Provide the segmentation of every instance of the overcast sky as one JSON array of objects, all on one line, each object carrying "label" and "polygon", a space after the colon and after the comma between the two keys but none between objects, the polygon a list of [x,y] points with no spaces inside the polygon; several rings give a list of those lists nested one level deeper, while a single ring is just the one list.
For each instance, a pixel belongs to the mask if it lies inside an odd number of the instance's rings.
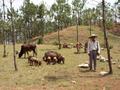
[{"label": "overcast sky", "polygon": [[[35,4],[39,4],[38,5],[42,2],[44,1],[49,8],[55,1],[56,0],[29,0]],[[103,1],[101,0],[87,0],[86,7],[94,7],[98,4],[96,3]],[[13,1],[13,6],[15,9],[19,9],[21,5],[22,5],[24,0],[13,0],[14,2]],[[118,0],[106,0],[106,2],[108,2],[112,4],[116,1]],[[9,6],[9,1],[11,0],[5,0],[5,3],[8,8]],[[2,8],[2,0],[0,0],[0,8]],[[69,3],[73,2],[71,1],[73,0],[68,0]]]}]

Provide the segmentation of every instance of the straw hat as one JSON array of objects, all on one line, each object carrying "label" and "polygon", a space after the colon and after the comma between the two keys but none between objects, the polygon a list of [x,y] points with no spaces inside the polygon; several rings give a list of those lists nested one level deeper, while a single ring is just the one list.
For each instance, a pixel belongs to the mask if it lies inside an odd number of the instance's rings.
[{"label": "straw hat", "polygon": [[96,39],[97,35],[95,34],[91,34],[91,36],[89,38],[95,37]]}]

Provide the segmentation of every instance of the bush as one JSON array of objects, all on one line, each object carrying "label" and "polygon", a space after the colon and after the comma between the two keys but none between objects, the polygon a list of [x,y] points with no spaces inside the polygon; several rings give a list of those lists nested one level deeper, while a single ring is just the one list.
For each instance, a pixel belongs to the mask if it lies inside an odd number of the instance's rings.
[{"label": "bush", "polygon": [[56,40],[55,42],[54,40],[53,45],[59,45],[59,44]]},{"label": "bush", "polygon": [[43,39],[41,38],[39,38],[37,44],[43,44]]},{"label": "bush", "polygon": [[112,49],[113,47],[113,45],[111,45],[110,44],[109,49]]},{"label": "bush", "polygon": [[[105,48],[105,45],[103,43],[100,45],[102,49],[102,47]],[[109,49],[112,49],[113,47],[113,45],[109,45]]]}]

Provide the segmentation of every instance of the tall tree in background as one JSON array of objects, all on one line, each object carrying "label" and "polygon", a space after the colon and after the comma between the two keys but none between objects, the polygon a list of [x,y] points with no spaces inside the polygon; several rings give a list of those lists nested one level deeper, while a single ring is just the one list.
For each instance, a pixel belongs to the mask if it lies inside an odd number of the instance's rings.
[{"label": "tall tree in background", "polygon": [[[56,3],[55,3],[52,5],[51,10],[52,11],[52,15],[50,16],[55,17],[53,18],[55,23],[58,23],[56,24],[56,28],[58,32],[58,44],[59,44],[59,49],[61,49],[60,30],[62,30],[63,29],[63,27],[67,27],[67,20],[66,20],[67,19],[67,15],[70,16],[68,15],[70,12],[69,12],[70,10],[69,10],[70,9],[69,7],[71,7],[66,3],[66,0],[56,0]],[[68,11],[66,12],[66,11]],[[68,9],[69,8],[69,9]]]},{"label": "tall tree in background", "polygon": [[31,4],[30,0],[24,0],[24,3],[21,10],[22,10],[23,17],[25,26],[26,27],[25,31],[25,35],[23,36],[26,36],[25,39],[26,37],[25,42],[28,38],[29,40],[32,36],[31,37],[32,33],[31,27],[32,21],[33,20],[35,16],[37,11],[35,10],[37,10],[36,6],[32,3]]},{"label": "tall tree in background", "polygon": [[[106,28],[111,28],[113,24],[113,13],[114,13],[110,4],[111,3],[104,3],[106,4],[105,7],[105,12],[106,24]],[[96,7],[96,14],[95,12],[96,18],[96,25],[97,23],[100,24],[99,26],[101,26],[101,24],[100,21],[101,23],[102,11],[102,3],[99,3]]]},{"label": "tall tree in background", "polygon": [[[45,33],[45,28],[46,22],[45,21],[45,17],[47,13],[47,9],[44,3],[42,3],[39,7],[38,5],[37,16],[39,25],[38,26],[40,31],[39,32],[40,35],[41,33],[42,41]],[[47,19],[47,18],[46,17],[46,19]]]},{"label": "tall tree in background", "polygon": [[115,24],[117,24],[117,19],[119,19],[120,17],[120,0],[118,0],[118,1],[114,3],[114,11],[115,15],[114,13],[115,19]]},{"label": "tall tree in background", "polygon": [[13,51],[14,63],[15,71],[17,71],[18,70],[16,60],[16,45],[15,47],[16,43],[15,36],[15,31],[14,22],[13,13],[12,0],[10,0],[10,4],[11,12],[11,25],[12,37],[13,47]]},{"label": "tall tree in background", "polygon": [[[73,0],[72,4],[73,6],[73,10],[76,15],[76,26],[77,36],[76,34],[77,38],[76,36],[77,40],[77,44],[79,41],[79,37],[78,39],[79,35],[78,37],[79,33],[79,26],[81,22],[80,21],[81,18],[80,18],[82,11],[83,8],[87,0]],[[79,48],[77,48],[77,53],[79,53]]]},{"label": "tall tree in background", "polygon": [[5,26],[5,4],[4,0],[3,1],[3,26],[2,24],[3,28],[3,39],[4,37],[3,41],[4,47],[3,57],[6,57],[7,56],[6,51],[6,39],[5,30],[4,26],[5,28],[4,24]]}]

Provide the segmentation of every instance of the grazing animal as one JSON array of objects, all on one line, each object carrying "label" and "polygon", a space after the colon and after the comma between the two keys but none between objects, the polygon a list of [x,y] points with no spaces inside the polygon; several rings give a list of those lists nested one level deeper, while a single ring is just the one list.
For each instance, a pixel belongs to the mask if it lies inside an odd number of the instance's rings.
[{"label": "grazing animal", "polygon": [[68,44],[66,43],[64,43],[63,46],[63,48],[70,48]]},{"label": "grazing animal", "polygon": [[38,58],[31,56],[28,57],[28,62],[30,65],[31,66],[36,65],[34,66],[38,66],[41,65],[41,61],[38,60]]},{"label": "grazing animal", "polygon": [[24,57],[26,57],[26,53],[29,55],[28,51],[29,53],[29,51],[33,51],[33,57],[35,53],[35,55],[37,55],[36,48],[38,47],[34,44],[23,44],[21,47],[20,53],[19,54],[19,58],[21,58],[24,53]]},{"label": "grazing animal", "polygon": [[49,63],[55,64],[56,62],[56,58],[54,57],[57,57],[57,52],[51,51],[49,51],[45,53],[43,59],[47,64],[51,64]]},{"label": "grazing animal", "polygon": [[64,56],[59,55],[57,58],[58,59],[57,62],[58,64],[62,64],[60,63],[64,64],[65,60]]},{"label": "grazing animal", "polygon": [[64,57],[60,54],[54,51],[49,51],[45,53],[43,59],[47,64],[51,64],[52,62],[53,65],[57,63],[59,64],[62,63],[64,64],[64,59],[65,61]]},{"label": "grazing animal", "polygon": [[71,49],[73,47],[73,43],[67,44],[68,43],[64,43],[63,46],[63,48],[67,48]]}]

